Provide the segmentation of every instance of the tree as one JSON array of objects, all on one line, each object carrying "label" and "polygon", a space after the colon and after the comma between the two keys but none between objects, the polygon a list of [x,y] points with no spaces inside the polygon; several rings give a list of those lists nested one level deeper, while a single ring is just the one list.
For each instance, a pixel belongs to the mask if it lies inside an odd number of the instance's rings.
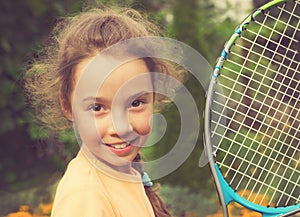
[{"label": "tree", "polygon": [[[41,143],[42,140],[48,139],[49,135],[45,134],[35,126],[32,112],[27,103],[22,88],[22,75],[30,58],[39,54],[40,50],[40,45],[43,40],[48,34],[55,22],[55,18],[63,15],[67,12],[71,12],[78,11],[81,7],[82,2],[69,0],[65,1],[59,0],[54,1],[46,0],[35,0],[21,1],[14,0],[10,1],[1,1],[2,5],[0,12],[0,24],[1,28],[0,37],[0,51],[1,55],[0,64],[0,120],[1,118],[0,133],[1,148],[0,157],[0,179],[1,215],[10,210],[17,208],[22,197],[11,198],[15,193],[39,185],[41,190],[45,187],[43,183],[48,183],[49,177],[52,173],[61,170],[64,159],[57,156],[59,155],[47,155],[46,148],[52,147],[53,142],[46,146]],[[38,195],[40,199],[45,199],[42,195],[43,190],[36,194]],[[23,198],[25,200],[30,200],[30,197]],[[51,137],[49,141],[54,140]]]}]

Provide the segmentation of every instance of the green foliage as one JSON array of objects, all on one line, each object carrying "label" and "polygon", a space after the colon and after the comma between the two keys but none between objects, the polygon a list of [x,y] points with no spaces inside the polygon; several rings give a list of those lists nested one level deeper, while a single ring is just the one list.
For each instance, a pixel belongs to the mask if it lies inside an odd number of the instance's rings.
[{"label": "green foliage", "polygon": [[[198,109],[199,120],[195,117],[192,121],[200,121],[200,131],[195,133],[194,128],[190,130],[190,135],[184,135],[186,144],[179,144],[177,147],[177,153],[180,157],[180,153],[186,152],[185,147],[186,146],[196,145],[188,157],[179,168],[166,176],[159,179],[158,181],[162,183],[168,183],[174,185],[186,186],[195,192],[201,192],[204,194],[209,194],[212,190],[211,179],[202,177],[210,177],[208,166],[200,168],[198,165],[200,157],[203,153],[202,128],[203,119],[202,117],[205,98],[203,89],[199,87],[199,82],[193,77],[190,78],[185,85],[193,97]],[[180,121],[181,115],[175,105],[172,105],[161,113],[166,120],[167,129],[162,138],[153,146],[145,148],[143,152],[146,161],[150,161],[164,156],[173,149],[181,132],[181,125]],[[187,113],[189,109],[189,104],[185,109]],[[154,121],[154,128],[159,127]],[[191,127],[196,125],[191,123]],[[171,164],[173,162],[166,162]],[[189,131],[185,131],[185,133]]]},{"label": "green foliage", "polygon": [[24,189],[25,190],[19,190],[17,194],[14,192],[8,192],[6,191],[4,192],[0,190],[1,199],[0,208],[0,216],[5,216],[9,213],[18,210],[18,207],[25,204],[29,206],[36,207],[37,207],[39,203],[48,203],[52,202],[53,193],[53,191],[54,193],[58,183],[56,182],[59,180],[60,174],[56,173],[55,173],[47,180],[43,182],[35,183],[37,185],[32,185],[32,187]]},{"label": "green foliage", "polygon": [[29,121],[26,114],[28,107],[25,102],[21,84],[22,75],[25,69],[27,63],[28,57],[32,56],[36,54],[33,48],[38,46],[44,37],[46,37],[53,25],[54,21],[53,17],[58,17],[65,14],[66,11],[70,12],[79,10],[80,6],[79,1],[71,4],[72,0],[64,1],[35,0],[21,1],[12,0],[14,1],[4,1],[0,10],[0,25],[2,30],[0,34],[0,51],[1,55],[0,66],[0,119],[2,120],[0,128],[0,135],[12,130]]},{"label": "green foliage", "polygon": [[[22,201],[16,192],[20,192],[33,186],[42,186],[54,172],[60,171],[64,168],[66,163],[64,157],[57,149],[59,145],[58,141],[53,141],[53,135],[36,124],[30,108],[25,98],[22,87],[22,76],[31,57],[39,55],[40,49],[40,45],[52,28],[56,18],[63,16],[67,12],[73,13],[81,8],[82,2],[69,0],[31,0],[21,1],[14,0],[10,1],[2,1],[0,12],[0,52],[1,56],[0,63],[0,121],[1,119],[0,132],[1,149],[0,158],[0,199],[1,197],[0,215],[3,214],[4,209],[20,205],[18,202],[25,203],[27,198],[24,195]],[[53,155],[54,149],[57,154]],[[49,142],[45,143],[46,138]],[[7,204],[12,204],[8,207]]]},{"label": "green foliage", "polygon": [[189,213],[192,214],[191,216],[199,217],[206,216],[211,213],[213,213],[217,210],[216,201],[217,198],[212,196],[208,198],[206,194],[196,193],[192,191],[187,187],[183,186],[177,186],[163,185],[159,193],[164,200],[170,208],[171,211],[174,216],[184,216]]},{"label": "green foliage", "polygon": [[210,63],[214,64],[216,59],[219,55],[223,47],[224,43],[228,38],[232,34],[236,24],[229,19],[221,20],[222,11],[216,11],[212,1],[204,1],[190,0],[184,1],[176,0],[173,9],[174,14],[173,31],[174,34],[177,39],[189,45],[195,49],[203,55]]}]

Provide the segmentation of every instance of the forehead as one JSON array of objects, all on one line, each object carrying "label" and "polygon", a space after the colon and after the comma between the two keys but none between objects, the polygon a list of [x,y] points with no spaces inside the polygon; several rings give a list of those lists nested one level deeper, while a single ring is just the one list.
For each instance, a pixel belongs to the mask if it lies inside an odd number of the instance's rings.
[{"label": "forehead", "polygon": [[102,91],[106,94],[114,94],[119,91],[120,92],[126,91],[133,94],[138,91],[143,92],[148,92],[152,91],[152,87],[151,76],[146,64],[142,59],[137,59],[126,62],[121,62],[120,60],[109,57],[104,57],[100,58],[94,59],[89,59],[84,61],[79,64],[76,70],[75,77],[75,87],[74,91],[77,95],[94,96],[98,96]]},{"label": "forehead", "polygon": [[144,80],[142,79],[137,79],[142,76],[141,75],[146,73],[146,74],[150,75],[149,70],[147,67],[146,63],[142,60],[140,59],[136,59],[138,60],[133,60],[122,64],[116,68],[111,71],[111,72],[107,74],[106,78],[104,80],[102,85],[104,85],[109,82],[116,83],[124,83],[133,80],[134,82],[138,82]]}]

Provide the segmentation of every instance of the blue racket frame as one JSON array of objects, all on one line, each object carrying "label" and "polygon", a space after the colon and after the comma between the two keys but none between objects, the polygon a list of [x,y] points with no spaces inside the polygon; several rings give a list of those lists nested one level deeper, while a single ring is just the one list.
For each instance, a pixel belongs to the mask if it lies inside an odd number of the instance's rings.
[{"label": "blue racket frame", "polygon": [[228,184],[222,175],[222,174],[217,164],[215,163],[214,165],[217,176],[219,180],[220,186],[223,193],[223,197],[226,205],[227,205],[232,201],[234,201],[247,208],[254,211],[259,212],[261,213],[263,217],[274,217],[293,212],[296,210],[300,209],[300,204],[298,204],[293,206],[274,208],[276,207],[267,207],[258,205],[247,200],[242,197],[235,192]]},{"label": "blue racket frame", "polygon": [[[245,199],[236,193],[229,185],[224,178],[217,164],[213,158],[214,154],[213,153],[212,146],[210,138],[210,119],[208,115],[205,115],[204,122],[204,133],[205,149],[207,153],[208,157],[209,165],[213,176],[219,199],[223,209],[224,216],[229,216],[228,213],[227,206],[230,202],[234,201],[243,206],[251,210],[261,213],[263,217],[267,217],[286,216],[294,214],[300,212],[300,204],[298,204],[286,207],[272,207],[262,206],[251,202]],[[244,29],[254,18],[265,10],[271,7],[271,6],[290,1],[288,0],[273,0],[252,12],[236,29],[226,44],[216,65],[212,74],[212,78],[209,86],[207,92],[207,96],[211,96],[214,91],[216,87],[217,79],[220,73],[221,67],[226,59],[228,53],[231,47],[237,39],[241,34]],[[210,111],[212,103],[212,97],[208,97],[206,101],[205,114],[210,114]]]}]

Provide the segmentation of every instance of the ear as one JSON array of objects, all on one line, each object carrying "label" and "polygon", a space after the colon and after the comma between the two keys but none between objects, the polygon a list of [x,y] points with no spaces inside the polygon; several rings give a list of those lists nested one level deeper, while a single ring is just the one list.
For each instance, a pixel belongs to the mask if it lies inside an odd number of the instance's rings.
[{"label": "ear", "polygon": [[65,100],[61,94],[59,94],[59,99],[61,108],[64,114],[68,120],[73,121],[72,109],[69,102]]}]

